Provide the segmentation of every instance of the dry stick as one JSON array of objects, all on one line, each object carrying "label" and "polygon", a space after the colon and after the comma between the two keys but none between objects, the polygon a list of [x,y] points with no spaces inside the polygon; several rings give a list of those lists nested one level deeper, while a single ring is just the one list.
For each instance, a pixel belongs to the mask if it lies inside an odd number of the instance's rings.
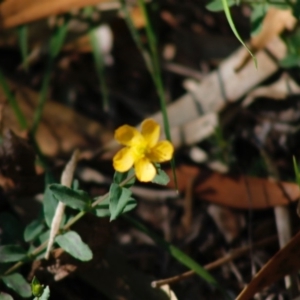
[{"label": "dry stick", "polygon": [[[45,257],[45,259],[49,259],[51,249],[54,243],[55,236],[57,235],[64,213],[66,205],[63,202],[59,201],[51,224],[50,234],[49,238],[46,252]],[[70,188],[73,180],[73,177],[77,163],[79,155],[79,151],[75,150],[70,160],[66,166],[62,174],[61,179],[61,184],[65,186]]]},{"label": "dry stick", "polygon": [[[289,212],[288,207],[279,205],[274,207],[274,212],[277,230],[280,248],[282,248],[288,243],[292,236],[290,216]],[[276,167],[266,151],[264,149],[260,149],[261,155],[266,163],[266,167],[269,173],[269,178],[275,180],[280,185],[280,178],[279,173]],[[289,290],[291,294],[296,294],[290,296],[295,296],[298,292],[298,281],[297,276],[293,275],[286,275],[285,278],[285,287]]]},{"label": "dry stick", "polygon": [[[243,255],[247,254],[252,247],[262,247],[271,243],[272,242],[276,241],[278,237],[277,236],[272,236],[264,239],[250,246],[245,246],[234,250],[230,253],[220,258],[215,261],[208,264],[204,266],[204,270],[205,269],[209,271],[216,268],[237,258]],[[152,287],[157,288],[162,286],[166,284],[172,284],[188,278],[194,275],[195,271],[191,270],[176,276],[161,280],[153,281],[151,284]]]}]

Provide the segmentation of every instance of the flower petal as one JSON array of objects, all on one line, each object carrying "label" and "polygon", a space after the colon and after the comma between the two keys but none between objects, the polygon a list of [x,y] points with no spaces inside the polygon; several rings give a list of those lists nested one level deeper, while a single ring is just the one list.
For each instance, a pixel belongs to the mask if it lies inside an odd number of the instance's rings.
[{"label": "flower petal", "polygon": [[135,128],[131,126],[127,125],[122,125],[124,126],[119,127],[115,132],[114,138],[121,144],[127,146],[131,146],[144,141],[144,139],[140,132]]},{"label": "flower petal", "polygon": [[174,152],[174,148],[172,144],[168,141],[161,141],[154,146],[147,155],[147,159],[148,158],[153,162],[159,163],[171,160],[172,157]]},{"label": "flower petal", "polygon": [[142,122],[141,128],[141,132],[147,143],[148,147],[152,148],[153,147],[157,144],[159,138],[160,132],[160,128],[159,124],[152,119],[146,119],[146,120]]},{"label": "flower petal", "polygon": [[134,156],[130,149],[131,148],[126,147],[117,152],[113,158],[113,166],[116,171],[121,172],[125,172],[129,170],[133,165],[134,161]]},{"label": "flower petal", "polygon": [[156,170],[154,166],[150,161],[150,160],[146,158],[142,158],[135,163],[135,171],[137,179],[142,182],[147,182],[152,181],[156,174]]}]

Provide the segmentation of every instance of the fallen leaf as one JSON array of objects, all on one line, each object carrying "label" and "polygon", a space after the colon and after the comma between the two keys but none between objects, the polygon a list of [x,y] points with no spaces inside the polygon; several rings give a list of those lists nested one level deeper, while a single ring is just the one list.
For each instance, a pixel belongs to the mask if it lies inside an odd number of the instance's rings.
[{"label": "fallen leaf", "polygon": [[274,37],[280,35],[285,29],[292,30],[296,23],[296,19],[293,15],[291,11],[286,9],[285,10],[281,10],[272,6],[268,11],[263,21],[262,27],[259,33],[251,38],[251,42],[250,42],[252,49],[256,50],[264,48]]},{"label": "fallen leaf", "polygon": [[[50,156],[54,156],[64,154],[69,154],[76,148],[83,149],[94,150],[112,139],[113,133],[105,129],[98,123],[83,116],[71,109],[55,102],[51,101],[47,101],[45,105],[41,121],[36,134],[37,141],[43,154]],[[34,113],[37,106],[38,98],[38,94],[32,90],[19,84],[11,83],[10,85],[21,109],[30,125],[32,122]],[[22,131],[19,125],[15,115],[11,107],[6,105],[3,112],[3,123],[5,128],[10,128],[18,135],[22,135]],[[1,88],[0,91],[0,103],[6,103],[6,98]]]},{"label": "fallen leaf", "polygon": [[235,300],[245,300],[252,299],[253,296],[264,288],[277,281],[284,277],[286,275],[291,274],[297,272],[300,268],[300,259],[299,261],[300,250],[299,246],[300,240],[300,232],[298,232],[290,241],[287,245],[275,254],[266,264],[254,277],[248,285],[244,289]]},{"label": "fallen leaf", "polygon": [[[297,184],[288,182],[283,182],[277,183],[268,179],[251,177],[242,175],[236,175],[220,174],[216,172],[207,171],[194,166],[182,165],[176,168],[176,172],[179,192],[184,192],[188,186],[189,178],[197,176],[193,190],[197,200],[204,200],[221,205],[239,209],[264,209],[280,205],[287,205],[294,201],[298,200],[299,196],[299,188]],[[167,172],[171,180],[168,186],[175,189],[175,184],[173,180],[172,170],[170,168]]]},{"label": "fallen leaf", "polygon": [[1,20],[1,28],[9,28],[14,27],[31,22],[48,17],[53,15],[65,13],[70,11],[70,9],[81,8],[89,5],[93,5],[98,4],[101,2],[113,2],[110,0],[63,0],[65,1],[58,0],[54,0],[50,1],[46,0],[6,0],[0,4]]}]

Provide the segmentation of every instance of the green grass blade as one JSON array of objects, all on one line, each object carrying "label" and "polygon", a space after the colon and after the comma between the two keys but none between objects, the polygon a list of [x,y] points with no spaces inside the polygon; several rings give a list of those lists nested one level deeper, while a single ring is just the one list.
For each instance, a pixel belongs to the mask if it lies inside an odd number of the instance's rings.
[{"label": "green grass blade", "polygon": [[50,44],[49,55],[48,61],[45,73],[43,79],[42,86],[39,94],[38,105],[33,118],[33,123],[31,131],[32,136],[34,136],[36,132],[39,125],[44,107],[46,102],[48,90],[49,89],[51,74],[55,58],[56,58],[60,51],[63,45],[67,32],[68,26],[68,22],[66,21],[62,25],[55,30],[50,40]]},{"label": "green grass blade", "polygon": [[218,289],[227,299],[232,299],[229,296],[210,273],[190,257],[183,252],[181,250],[170,243],[166,242],[165,240],[149,230],[145,226],[135,219],[127,215],[123,215],[124,218],[136,228],[151,238],[174,258],[181,263],[187,267],[192,270],[208,283]]},{"label": "green grass blade", "polygon": [[64,22],[61,26],[57,27],[52,36],[50,40],[50,49],[49,53],[51,58],[54,59],[57,57],[62,47],[66,37],[68,29],[68,19],[66,18]]},{"label": "green grass blade", "polygon": [[[152,77],[159,97],[161,111],[163,116],[163,121],[165,134],[168,140],[172,142],[168,117],[167,112],[166,104],[166,100],[163,83],[160,66],[158,53],[157,48],[157,42],[156,37],[149,18],[144,0],[138,0],[138,4],[141,10],[146,22],[146,32],[149,44],[151,55],[153,69],[153,73]],[[175,162],[174,157],[171,162],[172,171],[176,189],[178,189],[177,178],[175,170]]]},{"label": "green grass blade", "polygon": [[299,187],[300,187],[300,174],[297,162],[295,156],[293,156],[293,162],[294,170],[296,177],[296,181]]},{"label": "green grass blade", "polygon": [[46,70],[44,76],[41,89],[39,94],[38,103],[37,107],[34,113],[32,129],[31,128],[31,133],[34,137],[35,135],[41,119],[43,110],[46,102],[48,90],[50,83],[51,74],[52,68],[53,62],[52,64],[52,59],[48,62]]},{"label": "green grass blade", "polygon": [[0,84],[6,97],[9,104],[12,108],[16,117],[21,128],[22,129],[27,129],[28,127],[26,119],[23,113],[20,108],[16,99],[12,92],[11,92],[9,87],[1,70],[0,68]]},{"label": "green grass blade", "polygon": [[22,59],[24,69],[27,70],[28,70],[28,58],[27,60],[28,54],[28,26],[26,25],[20,25],[17,30],[18,34],[19,46],[20,46]]},{"label": "green grass blade", "polygon": [[125,19],[125,21],[127,25],[133,39],[145,62],[147,69],[152,77],[152,78],[154,82],[152,61],[150,56],[147,50],[144,46],[142,42],[139,34],[133,22],[129,11],[127,6],[125,2],[125,0],[120,0],[121,4],[121,11],[123,12]]},{"label": "green grass blade", "polygon": [[240,42],[247,50],[252,57],[254,61],[255,65],[256,69],[257,67],[257,60],[256,58],[250,50],[246,45],[240,36],[236,28],[231,15],[229,6],[227,0],[222,0],[222,3],[225,14],[228,22],[233,32],[236,37]]},{"label": "green grass blade", "polygon": [[96,33],[97,29],[93,28],[89,30],[89,34],[90,42],[92,47],[92,51],[95,63],[96,69],[97,74],[100,82],[100,86],[102,94],[103,100],[103,110],[107,112],[109,109],[109,95],[108,90],[105,79],[105,69],[104,60],[101,48],[101,42]]}]

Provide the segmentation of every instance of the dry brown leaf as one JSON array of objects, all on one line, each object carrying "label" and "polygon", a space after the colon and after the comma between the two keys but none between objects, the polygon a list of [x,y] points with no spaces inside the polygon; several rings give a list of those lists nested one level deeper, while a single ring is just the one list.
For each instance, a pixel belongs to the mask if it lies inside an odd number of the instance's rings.
[{"label": "dry brown leaf", "polygon": [[14,27],[48,17],[52,15],[60,14],[65,13],[73,9],[85,7],[85,6],[98,4],[101,2],[111,2],[111,0],[54,0],[50,1],[46,0],[7,0],[0,4],[1,28],[9,28]]},{"label": "dry brown leaf", "polygon": [[280,35],[285,29],[292,30],[296,23],[296,19],[290,10],[280,10],[272,6],[268,11],[263,21],[262,28],[258,35],[253,36],[250,43],[252,48],[255,50],[258,50],[263,48],[276,36]]},{"label": "dry brown leaf", "polygon": [[246,300],[251,299],[255,294],[271,284],[279,280],[288,274],[292,274],[296,272],[300,269],[300,262],[299,257],[300,253],[300,249],[299,245],[300,241],[300,232],[297,233],[287,245],[274,255],[264,267],[259,271],[248,285],[244,289],[236,299],[237,300]]},{"label": "dry brown leaf", "polygon": [[[110,131],[104,129],[99,123],[90,120],[82,116],[71,109],[52,101],[47,101],[45,106],[40,125],[37,131],[36,138],[41,150],[45,155],[54,156],[61,154],[68,154],[76,148],[94,150],[111,140],[113,135]],[[12,91],[15,91],[15,96],[21,109],[30,125],[37,105],[38,94],[30,89],[16,84],[11,84]],[[4,127],[9,128],[19,135],[23,135],[14,113],[10,106],[6,105],[3,114]],[[0,103],[6,102],[6,98],[0,88]]]},{"label": "dry brown leaf", "polygon": [[[188,185],[189,179],[195,176],[198,176],[194,189],[195,197],[200,200],[205,200],[222,205],[239,209],[247,209],[251,208],[256,209],[264,209],[280,205],[286,205],[299,198],[299,190],[298,185],[294,183],[284,182],[277,183],[263,178],[258,178],[241,175],[235,175],[221,174],[205,170],[201,170],[197,167],[185,165],[181,165],[176,170],[179,191],[184,192]],[[171,179],[169,187],[175,188],[172,174],[172,170],[168,170],[167,172]]]}]

